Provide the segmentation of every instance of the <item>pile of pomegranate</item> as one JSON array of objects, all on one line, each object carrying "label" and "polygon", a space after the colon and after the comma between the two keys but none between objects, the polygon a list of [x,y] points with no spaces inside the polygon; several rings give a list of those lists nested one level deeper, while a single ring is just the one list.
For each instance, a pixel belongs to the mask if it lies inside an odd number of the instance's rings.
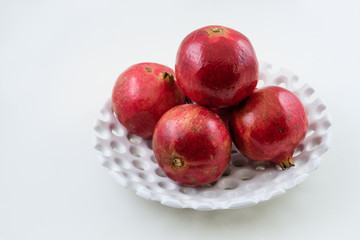
[{"label": "pile of pomegranate", "polygon": [[176,58],[175,71],[164,65],[149,62],[136,64],[125,70],[117,79],[112,92],[112,106],[117,119],[129,132],[147,139],[152,139],[154,155],[160,167],[168,177],[179,184],[187,186],[198,186],[212,183],[222,176],[229,164],[233,142],[239,151],[252,161],[269,162],[280,166],[283,170],[295,165],[292,156],[296,148],[305,137],[308,123],[305,109],[300,100],[292,92],[277,86],[256,88],[258,80],[258,62],[253,48],[248,38],[239,32],[223,26],[207,26],[191,32],[180,44]]}]

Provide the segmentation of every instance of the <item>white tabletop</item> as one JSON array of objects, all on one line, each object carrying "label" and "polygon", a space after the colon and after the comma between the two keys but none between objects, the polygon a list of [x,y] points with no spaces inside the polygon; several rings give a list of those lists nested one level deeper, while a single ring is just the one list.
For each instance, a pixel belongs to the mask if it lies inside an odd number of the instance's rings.
[{"label": "white tabletop", "polygon": [[[358,1],[243,1],[128,1],[6,1],[0,1],[0,240],[49,239],[290,239],[360,239],[359,220],[360,216],[359,159],[356,154],[359,143],[360,37],[360,5]],[[126,68],[135,63],[147,61],[157,62],[173,67],[177,48],[182,39],[191,31],[210,24],[224,25],[244,33],[252,42],[259,59],[289,69],[314,87],[327,106],[332,118],[333,139],[321,165],[306,181],[279,198],[241,209],[203,212],[187,209],[175,209],[139,197],[132,190],[123,188],[111,178],[97,160],[93,144],[94,132],[92,128],[100,108],[110,96],[115,79]]]}]

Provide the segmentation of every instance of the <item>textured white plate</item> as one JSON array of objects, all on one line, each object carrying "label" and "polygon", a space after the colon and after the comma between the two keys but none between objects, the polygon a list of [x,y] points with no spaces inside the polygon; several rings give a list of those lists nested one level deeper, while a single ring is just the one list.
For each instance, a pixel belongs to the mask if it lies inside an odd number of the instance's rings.
[{"label": "textured white plate", "polygon": [[315,90],[288,71],[282,69],[276,73],[272,73],[271,64],[261,63],[258,87],[274,85],[281,86],[291,91],[300,98],[306,109],[309,123],[307,136],[296,150],[294,156],[295,167],[282,171],[274,165],[265,163],[256,163],[249,160],[239,153],[234,146],[230,164],[224,175],[213,184],[201,187],[186,187],[178,185],[165,176],[157,164],[153,154],[151,141],[146,140],[129,133],[118,121],[113,113],[110,99],[101,110],[101,116],[96,122],[94,128],[96,132],[95,147],[98,151],[101,164],[108,169],[110,174],[120,185],[134,189],[138,195],[146,199],[158,201],[165,205],[178,208],[190,208],[202,210],[228,209],[252,206],[260,202],[278,197],[305,180],[320,164],[322,160],[320,157],[329,147],[331,121],[326,111],[326,105],[315,95]]}]

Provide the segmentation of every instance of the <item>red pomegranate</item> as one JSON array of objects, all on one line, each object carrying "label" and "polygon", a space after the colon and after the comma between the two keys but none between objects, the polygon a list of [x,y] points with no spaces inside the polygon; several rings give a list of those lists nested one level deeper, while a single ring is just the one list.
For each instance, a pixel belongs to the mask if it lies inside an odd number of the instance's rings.
[{"label": "red pomegranate", "polygon": [[187,36],[182,42],[177,53],[175,69],[176,76],[179,86],[186,95],[195,102],[201,105],[220,108],[235,105],[252,93],[256,86],[258,79],[258,62],[253,48],[249,40],[242,34],[232,29],[221,26],[207,26],[194,31]]},{"label": "red pomegranate", "polygon": [[169,178],[180,184],[188,186],[199,186],[213,182],[220,178],[228,166],[231,154],[231,147],[232,143],[230,134],[224,123],[218,115],[206,108],[202,106],[194,104],[185,104],[173,108],[164,114],[156,125],[153,138],[153,150],[158,163],[160,167]]},{"label": "red pomegranate", "polygon": [[305,108],[297,97],[289,91],[283,88],[273,86],[255,90],[244,102],[238,105],[230,117],[230,129],[234,143],[239,150],[241,152],[250,159],[256,161],[267,161],[275,163],[284,169],[294,165],[292,157],[295,149],[305,137],[308,123]]},{"label": "red pomegranate", "polygon": [[140,63],[132,66],[125,70],[118,78],[114,86],[112,94],[112,103],[113,109],[120,123],[130,132],[144,138],[151,138],[156,124],[162,115],[168,110],[177,105],[185,104],[185,96],[178,87],[175,81],[174,74],[172,69],[163,65],[155,63]]}]

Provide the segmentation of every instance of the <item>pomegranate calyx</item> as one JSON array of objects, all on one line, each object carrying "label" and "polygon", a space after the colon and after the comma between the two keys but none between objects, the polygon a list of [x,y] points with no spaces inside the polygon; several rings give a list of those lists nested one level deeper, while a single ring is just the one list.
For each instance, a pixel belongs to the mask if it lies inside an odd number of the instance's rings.
[{"label": "pomegranate calyx", "polygon": [[211,31],[214,33],[218,33],[221,32],[221,29],[217,27],[213,27],[212,29],[211,27]]},{"label": "pomegranate calyx", "polygon": [[207,28],[207,32],[211,35],[223,35],[224,33],[224,28],[223,28],[219,26],[214,26],[212,27],[208,29]]},{"label": "pomegranate calyx", "polygon": [[174,157],[172,161],[172,167],[176,169],[181,169],[183,167],[184,163],[182,159],[178,157]]},{"label": "pomegranate calyx", "polygon": [[162,79],[168,82],[173,82],[174,80],[174,76],[172,74],[165,72],[160,73],[162,74]]},{"label": "pomegranate calyx", "polygon": [[285,160],[281,161],[280,160],[279,166],[280,166],[282,170],[286,170],[284,169],[289,168],[292,166],[296,166],[295,165],[291,156],[287,157]]}]

